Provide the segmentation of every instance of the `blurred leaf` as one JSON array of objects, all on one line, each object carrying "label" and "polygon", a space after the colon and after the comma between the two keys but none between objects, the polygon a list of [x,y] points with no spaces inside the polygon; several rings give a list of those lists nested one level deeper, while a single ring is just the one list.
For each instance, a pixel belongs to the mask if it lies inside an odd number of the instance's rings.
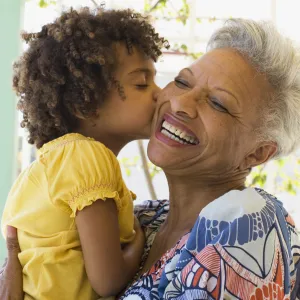
[{"label": "blurred leaf", "polygon": [[188,47],[184,44],[183,43],[180,47],[183,51],[187,52],[188,51]]},{"label": "blurred leaf", "polygon": [[47,8],[50,5],[56,5],[57,3],[57,1],[55,0],[26,0],[26,2],[35,1],[39,7],[43,8]]},{"label": "blurred leaf", "polygon": [[267,176],[266,174],[258,174],[254,176],[252,180],[251,185],[252,186],[264,187],[264,186],[266,182]]},{"label": "blurred leaf", "polygon": [[42,8],[44,8],[48,6],[48,3],[44,0],[40,0],[39,2],[39,6]]},{"label": "blurred leaf", "polygon": [[144,11],[147,12],[149,11],[151,7],[150,8],[150,3],[147,1],[145,1],[144,6]]},{"label": "blurred leaf", "polygon": [[199,53],[191,53],[189,54],[192,58],[197,59],[203,55],[205,53],[201,52],[197,52]]},{"label": "blurred leaf", "polygon": [[285,164],[285,160],[282,158],[280,158],[276,160],[276,165],[277,163],[279,167],[282,168]]}]

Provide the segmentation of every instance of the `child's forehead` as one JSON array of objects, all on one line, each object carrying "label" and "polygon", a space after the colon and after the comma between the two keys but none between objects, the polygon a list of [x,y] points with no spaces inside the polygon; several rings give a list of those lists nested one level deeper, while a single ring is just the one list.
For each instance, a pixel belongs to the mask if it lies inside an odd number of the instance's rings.
[{"label": "child's forehead", "polygon": [[135,71],[136,72],[152,73],[156,73],[153,59],[152,59],[147,56],[137,47],[133,45],[131,50],[129,54],[128,48],[125,46],[127,45],[119,44],[116,47],[116,57],[118,61],[117,62],[116,69],[120,71],[124,71],[128,73]]}]

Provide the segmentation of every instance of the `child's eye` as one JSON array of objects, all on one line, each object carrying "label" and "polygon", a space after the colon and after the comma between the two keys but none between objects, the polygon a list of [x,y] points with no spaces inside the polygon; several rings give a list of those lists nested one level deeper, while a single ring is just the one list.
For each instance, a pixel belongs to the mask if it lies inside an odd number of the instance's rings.
[{"label": "child's eye", "polygon": [[146,84],[140,84],[135,86],[139,89],[145,89],[150,85]]}]

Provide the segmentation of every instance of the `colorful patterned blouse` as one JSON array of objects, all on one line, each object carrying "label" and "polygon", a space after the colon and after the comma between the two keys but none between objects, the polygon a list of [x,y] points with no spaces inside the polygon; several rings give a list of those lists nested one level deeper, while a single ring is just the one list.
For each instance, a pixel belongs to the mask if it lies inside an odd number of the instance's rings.
[{"label": "colorful patterned blouse", "polygon": [[[299,269],[300,244],[293,221],[279,201],[271,195],[260,189],[248,188],[242,191],[234,190],[213,201],[202,210],[192,230],[181,238],[174,247],[165,253],[149,271],[137,278],[133,282],[120,299],[132,300],[177,299],[299,299],[300,274]],[[136,208],[137,214],[142,224],[147,227],[147,246],[143,257],[141,269],[146,259],[157,231],[166,218],[169,208],[169,201],[147,201]]]}]

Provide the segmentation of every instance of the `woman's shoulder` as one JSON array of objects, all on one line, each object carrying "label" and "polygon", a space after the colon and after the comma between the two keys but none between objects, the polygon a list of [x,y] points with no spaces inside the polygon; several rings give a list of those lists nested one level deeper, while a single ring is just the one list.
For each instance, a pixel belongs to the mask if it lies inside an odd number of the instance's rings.
[{"label": "woman's shoulder", "polygon": [[291,243],[291,236],[297,235],[294,221],[285,209],[282,203],[274,196],[261,189],[255,188],[248,188],[242,191],[231,191],[212,202],[202,210],[195,226],[197,232],[201,232],[201,234],[193,237],[198,240],[198,244],[204,247],[209,243],[218,244],[228,247],[245,247],[250,244],[253,252],[257,250],[254,242],[265,241],[261,243],[265,248],[267,240],[274,242],[279,237],[287,247],[292,247]]},{"label": "woman's shoulder", "polygon": [[[249,215],[253,215],[263,210],[267,206],[273,206],[278,204],[274,202],[276,198],[270,194],[261,189],[253,188],[247,188],[243,190],[232,190],[228,192],[216,199],[210,203],[200,212],[200,216],[203,216],[209,219],[232,220],[245,214]],[[266,213],[270,213],[270,211],[266,211]]]},{"label": "woman's shoulder", "polygon": [[[255,188],[249,188],[242,191],[231,191],[213,202],[202,211],[190,235],[180,259],[182,261],[186,259],[190,261],[190,268],[200,268],[208,270],[218,281],[224,274],[224,289],[234,291],[232,295],[238,295],[242,290],[246,293],[244,298],[250,294],[255,294],[258,289],[273,282],[285,295],[295,291],[295,287],[299,278],[295,278],[299,267],[300,244],[294,222],[277,198],[261,189]],[[221,265],[227,266],[224,270],[219,269]],[[260,287],[255,286],[259,280]]]},{"label": "woman's shoulder", "polygon": [[[174,255],[167,259],[163,258],[158,270],[139,279],[126,293],[124,299],[131,299],[130,296],[142,293],[149,292],[149,297],[144,299],[198,298],[200,294],[206,299],[211,297],[215,299],[237,296],[243,299],[249,299],[253,295],[263,292],[273,293],[273,289],[283,295],[292,294],[293,300],[299,284],[299,265],[300,245],[293,221],[279,200],[262,189],[248,188],[242,191],[232,191],[215,200],[202,210],[190,233],[185,237],[183,247],[174,251],[168,251]],[[145,201],[136,208],[147,219],[146,224],[152,225],[168,213],[169,201]]]}]

